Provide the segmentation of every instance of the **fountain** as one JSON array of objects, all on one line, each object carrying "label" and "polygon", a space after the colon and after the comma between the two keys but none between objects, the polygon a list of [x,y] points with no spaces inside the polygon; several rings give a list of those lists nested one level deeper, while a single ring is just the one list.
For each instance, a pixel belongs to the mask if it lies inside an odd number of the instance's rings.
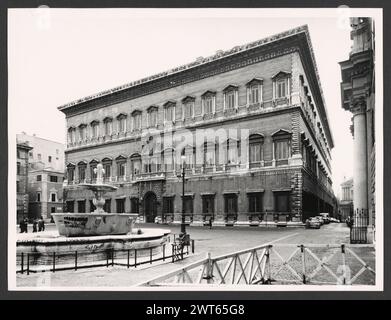
[{"label": "fountain", "polygon": [[[92,213],[52,213],[53,218],[56,225],[57,231],[48,231],[24,234],[18,234],[16,243],[18,260],[17,265],[23,264],[20,260],[23,254],[31,255],[28,264],[37,268],[48,269],[53,262],[59,263],[59,258],[62,264],[82,263],[81,259],[107,259],[107,253],[112,251],[127,252],[128,256],[147,257],[160,253],[162,247],[168,240],[170,230],[157,228],[146,228],[133,230],[137,214],[121,213],[106,213],[103,208],[105,203],[104,197],[105,193],[116,190],[115,186],[103,183],[104,170],[102,164],[98,164],[95,170],[97,177],[96,183],[85,183],[64,188],[90,190],[94,193],[93,203],[97,208]],[[48,261],[48,265],[44,264],[40,267],[43,261]]]},{"label": "fountain", "polygon": [[[137,214],[119,213],[106,213],[103,208],[105,203],[104,194],[111,191],[115,191],[117,187],[103,183],[104,168],[100,162],[94,170],[97,176],[96,183],[83,183],[76,186],[76,188],[90,190],[94,193],[93,203],[97,209],[91,213],[54,213],[53,218],[60,235],[63,235],[67,237],[82,236],[115,235],[131,233],[134,222],[138,216]],[[69,188],[68,186],[64,186],[64,188]]]}]

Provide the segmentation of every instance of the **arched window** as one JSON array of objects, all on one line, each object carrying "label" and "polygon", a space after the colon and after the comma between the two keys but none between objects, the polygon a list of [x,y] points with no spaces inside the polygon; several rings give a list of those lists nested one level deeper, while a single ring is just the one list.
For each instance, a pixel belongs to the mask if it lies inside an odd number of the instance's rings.
[{"label": "arched window", "polygon": [[68,130],[68,143],[70,144],[74,144],[76,141],[76,128],[74,127],[70,127]]},{"label": "arched window", "polygon": [[127,158],[125,156],[121,155],[114,160],[116,160],[117,168],[117,177],[118,181],[125,181],[126,179],[126,162]]},{"label": "arched window", "polygon": [[228,165],[237,164],[238,162],[238,156],[239,144],[237,140],[235,139],[228,139],[226,143],[226,162]]},{"label": "arched window", "polygon": [[133,154],[130,158],[131,159],[132,175],[132,179],[133,179],[138,175],[141,173],[141,167],[142,163],[141,162],[141,158],[140,154],[136,153],[137,154]]},{"label": "arched window", "polygon": [[211,91],[207,91],[201,96],[202,100],[202,111],[203,115],[215,114],[215,106],[216,96],[216,92]]},{"label": "arched window", "polygon": [[238,87],[234,85],[229,85],[223,90],[224,96],[224,110],[232,110],[237,109],[238,105]]},{"label": "arched window", "polygon": [[171,148],[167,148],[163,150],[161,154],[161,161],[163,165],[163,170],[166,172],[174,171],[176,162],[175,159],[175,149]]},{"label": "arched window", "polygon": [[192,119],[194,118],[194,111],[195,101],[195,97],[190,96],[186,96],[182,101],[183,106],[182,113],[182,121]]},{"label": "arched window", "polygon": [[262,102],[262,91],[263,79],[259,78],[254,78],[246,84],[247,90],[247,100],[249,105],[256,104]]},{"label": "arched window", "polygon": [[75,179],[75,165],[73,163],[69,163],[67,166],[67,177],[68,183],[73,183]]},{"label": "arched window", "polygon": [[215,144],[211,142],[205,142],[204,145],[204,167],[211,167],[215,165]]},{"label": "arched window", "polygon": [[96,169],[97,165],[99,162],[98,160],[94,159],[92,160],[91,160],[89,164],[90,168],[90,175],[92,182],[96,182],[95,181],[97,177],[97,174],[94,169]]},{"label": "arched window", "polygon": [[186,169],[190,169],[194,167],[195,163],[195,149],[193,146],[189,145],[182,149],[181,156],[184,155],[185,157],[185,167]]},{"label": "arched window", "polygon": [[291,156],[291,133],[287,131],[284,130],[280,130],[278,131],[272,135],[273,140],[274,152],[274,158],[276,162],[276,165],[283,165],[288,164],[288,160]]},{"label": "arched window", "polygon": [[79,125],[79,140],[81,141],[85,141],[87,137],[86,133],[87,127],[87,125],[86,124],[83,124]]},{"label": "arched window", "polygon": [[80,161],[78,164],[78,179],[80,183],[84,183],[86,179],[86,174],[87,162],[85,161]]},{"label": "arched window", "polygon": [[272,77],[273,83],[273,99],[276,100],[285,98],[290,95],[290,80],[291,74],[287,72],[281,71]]},{"label": "arched window", "polygon": [[175,113],[176,103],[173,101],[168,101],[163,105],[164,109],[164,122],[168,124],[173,123],[175,123]]},{"label": "arched window", "polygon": [[102,163],[104,171],[104,180],[105,182],[109,182],[111,180],[112,170],[112,158],[108,157],[106,157],[102,159]]}]

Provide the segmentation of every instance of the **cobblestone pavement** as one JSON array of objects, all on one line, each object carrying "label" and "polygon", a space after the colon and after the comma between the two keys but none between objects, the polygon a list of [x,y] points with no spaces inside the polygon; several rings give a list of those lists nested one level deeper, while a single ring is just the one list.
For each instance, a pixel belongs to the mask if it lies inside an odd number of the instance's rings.
[{"label": "cobblestone pavement", "polygon": [[[211,230],[206,227],[187,227],[187,231],[195,242],[195,253],[188,256],[182,261],[174,262],[157,262],[152,265],[146,265],[128,269],[118,266],[87,269],[75,271],[62,271],[54,273],[49,272],[26,275],[17,274],[17,287],[39,287],[43,289],[48,286],[52,287],[60,287],[64,289],[72,287],[97,287],[103,289],[107,287],[129,287],[174,270],[205,257],[209,251],[213,257],[226,254],[272,242],[276,244],[334,244],[349,243],[349,229],[343,223],[325,225],[319,230],[314,229],[292,228],[221,227],[215,227]],[[173,234],[179,234],[180,226],[169,226],[148,224],[144,226],[170,229]],[[370,259],[374,260],[374,254],[368,254]]]}]

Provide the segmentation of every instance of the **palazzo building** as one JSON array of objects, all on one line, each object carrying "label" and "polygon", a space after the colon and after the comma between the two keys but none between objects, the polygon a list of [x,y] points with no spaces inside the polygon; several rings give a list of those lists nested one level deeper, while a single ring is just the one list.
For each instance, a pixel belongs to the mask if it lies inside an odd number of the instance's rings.
[{"label": "palazzo building", "polygon": [[[116,191],[107,195],[105,209],[110,212],[127,212],[138,213],[149,223],[160,217],[165,222],[180,222],[182,213],[182,185],[181,170],[185,167],[185,191],[183,201],[187,223],[201,224],[212,218],[215,224],[229,225],[254,224],[264,221],[284,223],[298,223],[321,212],[334,213],[336,200],[332,190],[330,149],[334,146],[314,55],[307,26],[302,26],[285,32],[226,51],[217,51],[215,55],[205,58],[201,57],[189,64],[60,106],[59,110],[65,114],[68,139],[65,155],[68,185],[72,186],[84,182],[94,182],[96,175],[94,169],[98,163],[102,163],[105,171],[105,181],[119,187]],[[70,188],[66,194],[67,212],[89,212],[93,210],[91,193]]]},{"label": "palazzo building", "polygon": [[18,223],[23,219],[28,217],[28,206],[29,202],[28,187],[28,176],[29,172],[28,167],[28,154],[33,148],[27,144],[22,142],[17,141],[17,172],[16,181],[17,203],[17,213],[16,218]]},{"label": "palazzo building", "polygon": [[351,18],[350,20],[352,29],[351,33],[352,49],[349,55],[349,59],[340,63],[342,77],[341,88],[341,95],[342,107],[346,110],[352,112],[352,131],[354,142],[354,162],[353,185],[354,183],[353,202],[355,217],[356,219],[358,213],[367,212],[367,219],[361,219],[356,223],[360,224],[365,223],[368,227],[368,234],[367,239],[369,243],[373,241],[375,218],[375,34],[374,23],[371,18]]}]

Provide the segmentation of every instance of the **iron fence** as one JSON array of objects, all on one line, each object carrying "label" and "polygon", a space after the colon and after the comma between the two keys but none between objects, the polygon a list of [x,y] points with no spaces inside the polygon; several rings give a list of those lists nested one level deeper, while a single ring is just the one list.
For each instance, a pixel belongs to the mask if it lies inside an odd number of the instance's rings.
[{"label": "iron fence", "polygon": [[356,209],[351,211],[349,223],[348,222],[350,229],[350,243],[353,244],[362,244],[367,243],[368,239],[367,240],[367,236],[369,221],[368,209]]},{"label": "iron fence", "polygon": [[189,245],[180,245],[174,234],[174,241],[155,247],[144,249],[114,249],[114,248],[103,250],[80,250],[64,252],[26,252],[17,253],[17,273],[23,274],[27,274],[47,271],[52,272],[83,269],[88,268],[122,266],[129,268],[135,268],[140,265],[149,264],[159,261],[169,261],[173,262],[183,260],[185,255],[195,252],[195,244],[194,239],[190,241]]}]

